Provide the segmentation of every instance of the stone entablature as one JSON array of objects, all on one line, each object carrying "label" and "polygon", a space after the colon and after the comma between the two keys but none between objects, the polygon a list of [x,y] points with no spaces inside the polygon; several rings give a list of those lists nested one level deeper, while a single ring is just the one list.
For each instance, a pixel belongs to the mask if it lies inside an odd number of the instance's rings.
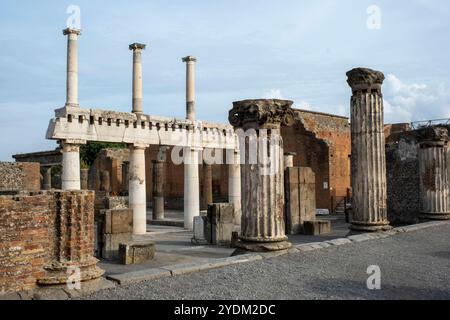
[{"label": "stone entablature", "polygon": [[52,140],[65,140],[82,142],[92,141],[133,144],[137,145],[156,145],[179,146],[197,148],[236,149],[239,145],[238,138],[235,134],[232,126],[211,123],[200,121],[192,121],[188,120],[112,111],[69,107],[55,110],[55,118],[50,121],[46,137]]}]

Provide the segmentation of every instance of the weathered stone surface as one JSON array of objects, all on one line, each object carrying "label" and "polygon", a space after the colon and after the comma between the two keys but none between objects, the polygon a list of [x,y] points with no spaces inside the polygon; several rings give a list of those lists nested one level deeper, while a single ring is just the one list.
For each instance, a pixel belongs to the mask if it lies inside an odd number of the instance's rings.
[{"label": "weathered stone surface", "polygon": [[12,163],[0,162],[0,192],[5,191],[38,191],[41,189],[40,168],[40,163]]},{"label": "weathered stone surface", "polygon": [[155,254],[155,242],[146,242],[140,241],[142,242],[128,243],[121,243],[119,246],[119,262],[124,265],[139,264],[149,260],[153,259]]},{"label": "weathered stone surface", "polygon": [[208,212],[207,217],[205,223],[205,237],[208,242],[215,245],[231,245],[232,236],[234,225],[233,221],[234,219],[234,209],[233,204],[225,203],[221,204],[212,204],[208,206]]},{"label": "weathered stone surface", "polygon": [[119,247],[121,243],[126,243],[132,241],[132,233],[122,233],[120,234],[103,234],[102,250],[102,258],[108,260],[119,260]]},{"label": "weathered stone surface", "polygon": [[133,229],[133,214],[132,210],[128,209],[118,209],[114,210],[104,210],[100,212],[103,216],[103,234],[111,234],[132,233]]},{"label": "weathered stone surface", "polygon": [[303,233],[306,235],[318,235],[327,234],[331,233],[331,223],[330,221],[322,220],[316,220],[314,221],[304,221],[303,228]]},{"label": "weathered stone surface", "polygon": [[194,231],[193,229],[194,234],[193,238],[191,240],[193,244],[199,245],[203,245],[208,243],[205,236],[205,223],[206,217],[200,216],[196,217],[194,217]]},{"label": "weathered stone surface", "polygon": [[127,285],[140,282],[147,281],[155,280],[169,277],[171,276],[171,272],[165,269],[157,268],[151,268],[153,269],[148,269],[132,272],[122,274],[114,275],[107,276],[107,279],[117,282],[121,285]]}]

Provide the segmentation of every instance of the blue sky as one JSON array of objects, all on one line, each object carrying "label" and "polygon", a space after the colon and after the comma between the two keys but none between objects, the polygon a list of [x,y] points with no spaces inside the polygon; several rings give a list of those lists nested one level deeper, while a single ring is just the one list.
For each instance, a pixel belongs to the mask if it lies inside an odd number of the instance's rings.
[{"label": "blue sky", "polygon": [[[78,5],[81,10],[81,26],[84,32],[79,41],[79,96],[81,106],[131,111],[131,77],[132,57],[127,44],[141,42],[149,45],[143,56],[144,71],[144,111],[148,114],[184,117],[185,110],[184,77],[185,69],[180,57],[193,54],[198,58],[197,75],[197,118],[225,123],[232,101],[250,98],[283,98],[295,100],[295,106],[318,111],[348,115],[350,91],[346,83],[346,71],[359,66],[370,67],[384,72],[387,78],[384,87],[386,122],[405,122],[427,119],[450,118],[450,2],[446,0],[400,0],[394,1],[332,0],[281,0],[273,1],[253,0],[239,1],[235,0],[103,1],[1,0],[0,8],[0,160],[11,160],[11,154],[53,149],[56,142],[45,140],[46,128],[55,108],[62,107],[65,101],[65,76],[66,40],[62,33],[68,17],[66,10],[69,5]],[[381,11],[381,30],[371,30],[367,26],[369,5],[377,5]]]}]

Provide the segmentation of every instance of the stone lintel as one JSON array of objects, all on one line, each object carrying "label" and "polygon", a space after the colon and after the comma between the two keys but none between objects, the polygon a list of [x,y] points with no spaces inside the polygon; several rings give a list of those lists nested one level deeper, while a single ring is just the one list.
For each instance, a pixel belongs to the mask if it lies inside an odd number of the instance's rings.
[{"label": "stone lintel", "polygon": [[132,43],[134,44],[130,44],[129,47],[130,50],[144,50],[146,49],[146,45],[145,44],[137,43]]},{"label": "stone lintel", "polygon": [[67,35],[72,34],[81,35],[82,30],[80,29],[71,28],[67,28],[63,30],[63,35]]},{"label": "stone lintel", "polygon": [[377,90],[381,95],[381,87],[385,78],[384,74],[381,72],[366,68],[355,68],[350,71],[346,74],[348,78],[347,82],[354,92],[365,90]]}]

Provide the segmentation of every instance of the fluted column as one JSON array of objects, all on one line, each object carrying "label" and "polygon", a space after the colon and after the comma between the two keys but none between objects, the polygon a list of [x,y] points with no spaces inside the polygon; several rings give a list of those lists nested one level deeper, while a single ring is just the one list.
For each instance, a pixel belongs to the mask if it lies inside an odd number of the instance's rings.
[{"label": "fluted column", "polygon": [[281,125],[293,125],[293,118],[292,101],[278,100],[247,100],[234,103],[234,107],[230,112],[229,120],[234,127],[246,131],[238,133],[240,141],[241,166],[242,217],[240,241],[236,244],[238,248],[251,251],[272,251],[288,249],[291,245],[285,233],[284,210],[284,190],[283,143],[281,135]]},{"label": "fluted column", "polygon": [[80,144],[71,143],[66,141],[62,143],[63,152],[62,167],[62,178],[61,176],[62,184],[62,190],[67,191],[75,191],[81,189],[80,174]]},{"label": "fluted column", "polygon": [[449,143],[448,128],[435,126],[419,130],[419,140],[420,144],[419,155],[421,197],[422,211],[421,218],[435,220],[450,220],[450,189],[449,172],[450,168],[449,149]]},{"label": "fluted column", "polygon": [[195,99],[196,95],[195,86],[195,66],[197,59],[191,56],[186,57],[181,60],[186,63],[186,119],[193,121],[196,119],[195,106]]},{"label": "fluted column", "polygon": [[199,150],[194,148],[184,148],[184,217],[184,228],[193,231],[193,221],[195,216],[200,216],[199,172]]},{"label": "fluted column", "polygon": [[232,158],[232,162],[229,166],[229,175],[228,179],[229,179],[228,183],[229,189],[229,203],[234,204],[234,225],[241,225],[241,218],[242,214],[241,203],[241,175],[240,154],[238,151],[233,151]]},{"label": "fluted column", "polygon": [[146,212],[146,185],[145,162],[145,152],[146,146],[140,145],[135,145],[130,147],[130,156],[129,179],[129,203],[130,207],[133,211],[133,233],[136,235],[142,235],[146,234],[147,217]]},{"label": "fluted column", "polygon": [[78,96],[78,46],[77,44],[78,36],[81,35],[81,30],[68,28],[63,30],[63,34],[68,37],[67,54],[67,70],[66,93],[66,106],[75,107],[79,107]]},{"label": "fluted column", "polygon": [[387,195],[386,172],[383,102],[381,87],[385,76],[380,72],[368,69],[358,68],[347,73],[348,81],[353,93],[351,100],[351,124],[352,146],[351,167],[353,196],[351,229],[357,231],[376,231],[390,229],[387,217]]},{"label": "fluted column", "polygon": [[143,109],[142,105],[143,97],[142,72],[142,52],[146,47],[146,45],[138,43],[134,43],[129,46],[129,49],[133,51],[133,75],[132,108],[132,112],[138,114],[143,114]]}]

